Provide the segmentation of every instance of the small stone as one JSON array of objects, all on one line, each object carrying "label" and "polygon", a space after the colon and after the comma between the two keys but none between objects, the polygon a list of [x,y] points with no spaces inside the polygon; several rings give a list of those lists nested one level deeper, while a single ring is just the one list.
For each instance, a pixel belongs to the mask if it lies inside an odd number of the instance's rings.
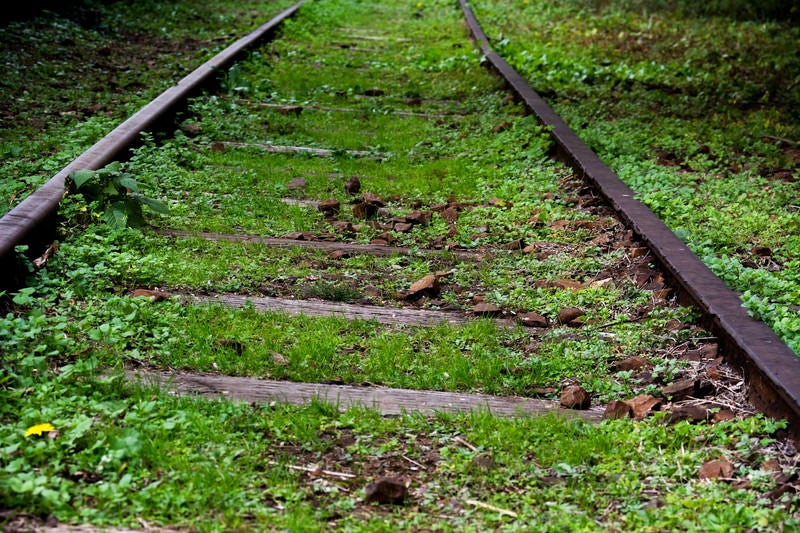
[{"label": "small stone", "polygon": [[660,406],[661,402],[660,400],[650,395],[639,395],[625,402],[631,407],[633,419],[640,420],[646,417],[653,410]]},{"label": "small stone", "polygon": [[682,421],[697,422],[709,420],[710,413],[702,407],[688,405],[686,406],[681,406],[674,409],[669,413],[666,419],[666,424],[673,424]]},{"label": "small stone", "polygon": [[560,399],[560,405],[565,408],[582,410],[589,409],[591,402],[589,395],[583,387],[579,385],[569,385],[562,391]]},{"label": "small stone", "polygon": [[517,316],[517,320],[524,326],[529,327],[537,327],[544,328],[548,327],[548,320],[544,316],[534,312],[528,312]]},{"label": "small stone", "polygon": [[441,212],[440,216],[450,223],[454,223],[458,218],[458,213],[453,207],[449,207]]},{"label": "small stone", "polygon": [[308,181],[304,178],[300,177],[296,177],[289,181],[285,188],[289,191],[292,191],[305,189],[308,185]]},{"label": "small stone", "polygon": [[525,246],[524,239],[516,239],[506,243],[502,244],[500,248],[507,250],[522,250]]},{"label": "small stone", "polygon": [[345,221],[335,221],[330,224],[336,229],[338,233],[343,234],[355,233],[355,229],[351,222]]},{"label": "small stone", "polygon": [[142,289],[136,289],[132,291],[132,297],[146,297],[153,298],[153,301],[157,302],[162,301],[169,299],[172,295],[167,292],[158,290]]},{"label": "small stone", "polygon": [[502,310],[498,307],[490,303],[485,302],[481,302],[474,306],[472,311],[475,315],[479,316],[488,317],[493,317],[502,314]]},{"label": "small stone", "polygon": [[399,222],[394,224],[394,230],[400,233],[406,233],[410,232],[413,228],[413,224],[407,223],[399,223]]},{"label": "small stone", "polygon": [[408,495],[408,489],[405,483],[402,479],[394,477],[385,477],[379,479],[365,487],[366,496],[365,501],[369,503],[402,505],[405,501]]},{"label": "small stone", "polygon": [[631,416],[632,412],[630,405],[623,401],[617,400],[613,400],[607,404],[603,417],[605,419],[622,419]]},{"label": "small stone", "polygon": [[374,218],[378,211],[378,206],[370,203],[362,202],[363,203],[358,203],[353,206],[352,211],[354,217],[360,219],[367,219]]},{"label": "small stone", "polygon": [[561,309],[558,313],[558,320],[560,324],[564,325],[568,324],[579,317],[585,314],[583,310],[579,308],[575,307]]},{"label": "small stone", "polygon": [[329,257],[334,260],[344,259],[345,258],[350,257],[350,253],[344,250],[334,250],[334,251],[330,253]]},{"label": "small stone", "polygon": [[345,190],[351,194],[356,194],[360,192],[361,186],[360,179],[356,176],[352,176],[344,186]]},{"label": "small stone", "polygon": [[327,215],[331,215],[339,212],[340,204],[338,200],[334,199],[328,199],[319,202],[318,206],[318,210],[323,213]]},{"label": "small stone", "polygon": [[700,467],[698,475],[701,480],[718,479],[722,478],[727,479],[732,478],[734,470],[732,463],[728,460],[723,458],[724,459],[711,460],[706,462]]},{"label": "small stone", "polygon": [[384,206],[385,204],[382,198],[377,195],[373,193],[366,192],[362,194],[362,202],[375,205],[375,206],[380,207]]},{"label": "small stone", "polygon": [[438,277],[432,274],[425,276],[411,285],[406,296],[407,299],[417,298],[422,296],[426,296],[430,297],[438,295],[440,288]]},{"label": "small stone", "polygon": [[426,224],[430,222],[432,215],[430,211],[413,211],[405,216],[405,221],[412,224]]},{"label": "small stone", "polygon": [[641,356],[632,356],[616,362],[612,364],[612,369],[617,372],[626,371],[639,370],[643,368],[651,368],[652,364],[645,358]]}]

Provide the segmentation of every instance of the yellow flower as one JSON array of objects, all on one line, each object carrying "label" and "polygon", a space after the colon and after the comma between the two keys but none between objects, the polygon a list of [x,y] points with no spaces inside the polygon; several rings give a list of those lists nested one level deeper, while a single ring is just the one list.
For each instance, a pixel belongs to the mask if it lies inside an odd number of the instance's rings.
[{"label": "yellow flower", "polygon": [[419,1],[416,5],[416,9],[417,7],[418,9],[423,7],[423,4],[420,2]]},{"label": "yellow flower", "polygon": [[28,437],[32,435],[36,435],[41,436],[43,433],[52,431],[55,429],[53,425],[49,423],[41,423],[43,424],[38,424],[28,428],[25,433],[25,436]]},{"label": "yellow flower", "polygon": [[82,212],[86,212],[87,211],[87,207],[86,206],[82,206],[78,209]]}]

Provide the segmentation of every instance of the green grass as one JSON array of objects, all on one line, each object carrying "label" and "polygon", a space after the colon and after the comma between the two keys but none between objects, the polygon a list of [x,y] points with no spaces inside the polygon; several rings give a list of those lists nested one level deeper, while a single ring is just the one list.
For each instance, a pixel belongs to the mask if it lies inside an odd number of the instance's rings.
[{"label": "green grass", "polygon": [[0,93],[0,168],[0,216],[6,212],[134,112],[241,34],[254,28],[291,3],[287,0],[268,2],[208,2],[198,5],[188,2],[140,2],[132,6],[115,3],[99,3],[86,0],[72,4],[69,9],[42,11],[31,20],[9,21],[0,28],[0,58],[6,67]]},{"label": "green grass", "polygon": [[[761,10],[735,2],[714,2],[699,11],[684,3],[628,2],[550,4],[532,1],[520,6],[518,2],[473,3],[495,46],[550,102],[578,133],[705,262],[736,291],[744,292],[743,300],[751,313],[771,326],[795,352],[800,349],[800,320],[798,316],[797,266],[800,255],[797,238],[800,221],[796,141],[800,137],[798,77],[800,64],[790,52],[798,36],[797,25],[752,19],[773,13],[779,3],[764,5]],[[757,256],[752,250],[758,246],[768,248],[768,258]]]},{"label": "green grass", "polygon": [[[179,119],[176,136],[148,135],[123,170],[134,175],[144,194],[168,202],[170,215],[146,214],[152,226],[276,236],[292,231],[324,232],[332,227],[317,210],[286,205],[281,198],[341,200],[343,220],[354,222],[343,183],[357,174],[365,191],[383,196],[394,217],[448,202],[466,202],[452,225],[435,213],[430,223],[394,237],[412,252],[384,258],[358,254],[339,259],[311,250],[273,250],[259,244],[166,238],[148,228],[115,230],[96,222],[99,207],[71,193],[62,204],[59,251],[19,291],[4,297],[0,329],[0,464],[0,507],[13,511],[1,520],[26,518],[105,527],[176,526],[199,531],[326,530],[367,531],[428,530],[456,531],[513,530],[556,531],[793,530],[800,519],[796,498],[773,468],[795,469],[780,453],[783,423],[756,416],[719,423],[667,424],[665,415],[592,424],[553,417],[500,419],[489,414],[381,417],[379,412],[314,402],[307,406],[258,405],[175,397],[168,392],[126,382],[120,370],[138,366],[312,382],[330,380],[422,389],[556,397],[563,384],[579,382],[591,392],[595,404],[652,392],[690,372],[695,364],[674,359],[673,354],[709,343],[692,311],[658,299],[631,277],[650,272],[646,261],[633,273],[632,243],[614,245],[626,231],[601,211],[580,210],[580,185],[563,166],[549,162],[546,132],[505,98],[500,81],[483,68],[452,1],[393,3],[317,0],[305,6],[274,43],[265,45],[221,77],[221,92],[199,96]],[[418,306],[471,308],[479,297],[513,312],[537,311],[552,321],[549,328],[500,327],[489,319],[427,328],[388,326],[371,321],[289,315],[130,297],[131,289],[146,286],[182,293],[234,292],[242,296],[275,295],[402,306],[397,296],[421,276],[445,270],[440,297],[417,302]],[[356,159],[338,151],[326,158],[269,154],[253,148],[214,150],[217,141],[267,142],[382,151],[384,159]],[[387,474],[409,480],[409,500],[401,507],[364,503],[366,484]],[[719,457],[732,461],[734,481],[699,481],[699,466]],[[644,355],[654,366],[652,373],[613,372],[612,363],[633,355]],[[579,329],[554,325],[559,309],[582,306],[587,323]],[[448,252],[420,253],[437,241],[483,254],[472,261]],[[314,111],[314,106],[357,108],[355,129],[344,129],[349,114]],[[282,115],[263,103],[304,105],[301,115]],[[530,255],[501,248],[517,239],[537,246]],[[364,244],[382,231],[363,228],[351,239]],[[304,191],[288,191],[286,184],[297,176],[309,180]],[[25,436],[29,427],[51,423],[56,432]],[[392,110],[451,115],[425,117],[398,117]],[[153,7],[155,20],[170,6],[182,13],[182,3]],[[576,290],[556,288],[570,281],[586,284]],[[331,476],[312,466],[355,477]],[[151,15],[136,11],[146,26]]]}]

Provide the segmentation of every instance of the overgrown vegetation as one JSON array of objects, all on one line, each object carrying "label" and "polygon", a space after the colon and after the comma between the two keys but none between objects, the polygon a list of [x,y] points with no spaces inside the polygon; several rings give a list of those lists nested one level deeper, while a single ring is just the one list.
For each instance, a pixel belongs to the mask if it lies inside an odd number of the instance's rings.
[{"label": "overgrown vegetation", "polygon": [[[170,213],[148,216],[140,229],[99,224],[99,205],[73,191],[63,203],[58,252],[31,263],[29,285],[6,297],[0,331],[0,440],[0,505],[5,528],[31,529],[45,519],[104,527],[174,526],[203,531],[284,529],[369,531],[428,530],[793,530],[800,520],[781,422],[754,415],[689,423],[661,413],[638,420],[609,420],[596,424],[556,417],[499,419],[489,413],[386,416],[364,408],[340,412],[336,405],[247,404],[182,397],[128,380],[123,369],[182,370],[268,378],[556,398],[563,384],[581,383],[597,404],[641,394],[661,395],[662,387],[702,372],[707,364],[723,374],[712,339],[696,325],[693,311],[677,306],[642,248],[564,167],[548,160],[548,135],[512,101],[467,40],[459,12],[449,0],[414,3],[318,0],[307,4],[278,37],[221,76],[221,91],[196,98],[169,138],[147,135],[130,160],[84,178],[115,178],[110,206],[133,187],[170,207]],[[339,317],[306,317],[217,305],[193,305],[190,296],[220,293],[343,301],[466,313],[479,303],[494,304],[506,319],[528,313],[541,313],[540,327],[524,327],[484,316],[459,325],[393,326]],[[166,228],[242,235],[405,245],[408,253],[382,256],[271,248],[261,243],[164,236]],[[403,506],[368,502],[368,484],[387,475],[408,483]],[[439,290],[409,298],[410,285],[433,273]],[[716,481],[703,474],[712,459],[731,469]],[[157,19],[167,6],[181,14],[193,8],[178,1],[153,8]],[[643,371],[618,368],[617,363],[637,355]],[[707,411],[710,419],[731,407],[721,399]],[[319,200],[338,200],[338,209],[321,210]],[[135,295],[140,288],[168,290]]]},{"label": "overgrown vegetation", "polygon": [[800,223],[798,167],[800,64],[794,51],[800,30],[784,21],[797,15],[795,7],[782,3],[717,2],[695,3],[675,2],[567,2],[558,4],[535,2],[474,2],[480,19],[495,40],[494,45],[550,102],[581,136],[706,263],[735,290],[740,291],[750,312],[770,325],[796,353],[800,351],[800,295],[797,275],[800,258]]}]

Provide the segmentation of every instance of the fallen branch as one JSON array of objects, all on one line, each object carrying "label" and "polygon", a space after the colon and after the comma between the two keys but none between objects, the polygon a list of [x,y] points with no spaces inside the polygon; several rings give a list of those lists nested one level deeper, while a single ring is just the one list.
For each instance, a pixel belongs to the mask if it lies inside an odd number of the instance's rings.
[{"label": "fallen branch", "polygon": [[268,461],[268,464],[274,466],[284,466],[290,469],[311,473],[317,475],[321,474],[344,479],[352,479],[357,477],[356,475],[347,473],[324,470],[317,467],[312,468],[293,465],[284,465],[275,461]]},{"label": "fallen branch", "polygon": [[475,500],[466,500],[467,504],[471,505],[496,512],[503,515],[509,516],[513,518],[517,518],[519,516],[515,512],[488,504]]}]

